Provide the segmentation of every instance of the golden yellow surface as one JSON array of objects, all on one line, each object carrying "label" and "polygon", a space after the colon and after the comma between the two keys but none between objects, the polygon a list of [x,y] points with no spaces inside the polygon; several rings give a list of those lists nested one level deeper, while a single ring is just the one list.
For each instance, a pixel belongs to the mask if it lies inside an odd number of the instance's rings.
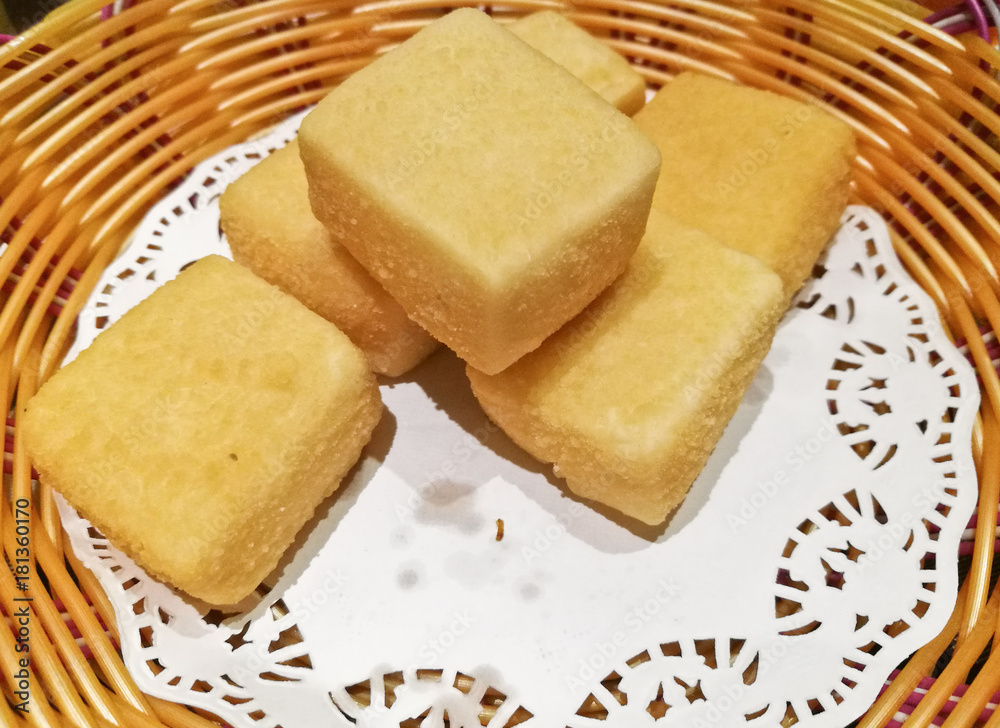
[{"label": "golden yellow surface", "polygon": [[879,0],[884,4],[894,9],[905,13],[913,17],[921,19],[930,15],[935,10],[947,7],[952,3],[940,2],[933,3],[929,2],[914,2],[910,0]]},{"label": "golden yellow surface", "polygon": [[820,109],[763,91],[692,73],[683,73],[668,84],[634,117],[638,126],[659,146],[664,161],[653,204],[655,208],[693,227],[700,228],[727,245],[760,258],[781,276],[788,296],[799,289],[836,229],[847,202],[851,165],[856,152],[851,128]]},{"label": "golden yellow surface", "polygon": [[299,138],[314,214],[422,327],[480,370],[500,372],[578,313],[623,271],[642,236],[659,165],[659,153],[629,119],[565,70],[477,10],[459,9],[432,24],[334,89],[303,122]]},{"label": "golden yellow surface", "polygon": [[513,33],[569,71],[606,100],[625,114],[633,115],[645,104],[645,80],[624,58],[561,14],[554,11],[541,11],[522,18],[507,26]]},{"label": "golden yellow surface", "polygon": [[235,260],[259,276],[297,298],[309,308],[333,323],[364,351],[374,372],[398,377],[427,357],[439,344],[410,319],[399,305],[329,233],[311,212],[307,181],[295,140],[287,146],[275,152],[226,188],[219,201],[221,221]]},{"label": "golden yellow surface", "polygon": [[726,247],[701,232],[680,224],[653,210],[642,242],[624,275],[569,324],[507,370],[491,377],[469,367],[467,372],[477,398],[488,414],[515,442],[542,461],[551,462],[572,491],[649,524],[661,523],[685,496],[736,409],[768,349],[785,304],[780,279],[760,261]]},{"label": "golden yellow surface", "polygon": [[199,599],[219,604],[236,602],[257,588],[321,501],[332,493],[357,459],[382,413],[378,387],[362,353],[334,326],[235,263],[213,256],[196,263],[126,314],[74,360],[48,380],[28,404],[23,419],[25,444],[42,479],[57,490],[116,545],[150,572]]}]

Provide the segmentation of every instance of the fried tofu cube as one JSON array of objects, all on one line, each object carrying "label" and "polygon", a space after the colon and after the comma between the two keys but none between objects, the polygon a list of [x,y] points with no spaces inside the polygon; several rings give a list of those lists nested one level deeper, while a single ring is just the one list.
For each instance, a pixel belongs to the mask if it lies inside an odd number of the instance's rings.
[{"label": "fried tofu cube", "polygon": [[222,228],[226,235],[235,260],[260,277],[298,299],[310,309],[337,326],[364,352],[375,373],[396,377],[404,374],[422,361],[440,344],[409,318],[400,306],[330,234],[312,213],[304,167],[299,156],[298,143],[293,140],[289,145],[276,151],[227,187],[219,201]]},{"label": "fried tofu cube", "polygon": [[513,33],[569,71],[606,100],[625,114],[634,115],[645,103],[645,82],[642,76],[618,53],[559,13],[548,10],[534,13],[518,20],[507,26]]},{"label": "fried tofu cube", "polygon": [[313,211],[331,232],[425,330],[479,370],[493,374],[508,366],[577,314],[622,272],[642,236],[659,167],[659,153],[630,120],[563,69],[479,11],[461,8],[438,20],[334,89],[302,123],[299,138]]},{"label": "fried tofu cube", "polygon": [[795,293],[810,274],[820,253],[837,229],[848,198],[852,162],[857,152],[851,127],[821,109],[768,92],[693,73],[682,73],[667,85],[634,117],[637,124],[657,145],[668,162],[658,181],[653,207],[686,224],[706,232],[725,244],[761,259],[782,277],[788,297]]},{"label": "fried tofu cube", "polygon": [[488,376],[470,367],[466,369],[476,397],[491,419],[525,450],[544,462],[552,462],[573,493],[606,505],[648,524],[660,524],[682,500],[710,455],[767,352],[785,303],[780,279],[759,260],[726,247],[699,231],[683,226],[653,210],[645,237],[626,272],[587,309],[533,352],[499,374]]},{"label": "fried tofu cube", "polygon": [[369,439],[382,410],[378,387],[363,354],[334,326],[235,263],[213,256],[199,261],[152,294],[98,336],[94,343],[44,384],[19,415],[27,450],[43,481],[59,491],[75,509],[146,570],[196,598],[215,604],[231,604],[250,594],[270,572],[319,504],[337,488]]}]

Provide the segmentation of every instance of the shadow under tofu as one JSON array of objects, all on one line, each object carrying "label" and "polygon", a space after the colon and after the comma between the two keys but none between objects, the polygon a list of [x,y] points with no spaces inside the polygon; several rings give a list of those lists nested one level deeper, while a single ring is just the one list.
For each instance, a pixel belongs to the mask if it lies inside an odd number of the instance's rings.
[{"label": "shadow under tofu", "polygon": [[[546,470],[550,471],[508,438],[506,434],[489,419],[476,400],[465,373],[465,363],[447,348],[442,347],[411,372],[412,378],[407,380],[418,384],[438,409],[442,411],[454,422],[502,461],[497,473],[518,468],[547,477]],[[399,472],[409,482],[419,482],[406,477],[409,473]]]},{"label": "shadow under tofu", "polygon": [[[578,496],[567,488],[565,481],[554,475],[551,464],[540,462],[511,440],[499,427],[492,423],[477,402],[465,373],[465,363],[449,350],[443,348],[414,370],[413,378],[437,407],[466,432],[475,437],[496,459],[496,471],[492,474],[501,476],[555,517],[565,512],[571,502],[579,503],[646,542],[655,542],[666,526],[649,526],[603,505]],[[621,538],[588,525],[584,519],[572,519],[567,525],[568,532],[602,552],[615,553],[634,549],[623,549]],[[409,482],[420,474],[402,472],[401,476]]]},{"label": "shadow under tofu", "polygon": [[441,480],[430,484],[425,495],[414,511],[413,516],[415,521],[422,524],[452,529],[471,536],[480,533],[488,525],[485,517],[470,505],[469,497],[474,495],[475,487],[467,483],[450,480]]},{"label": "shadow under tofu", "polygon": [[357,501],[359,495],[371,480],[388,455],[397,428],[395,416],[386,408],[368,443],[364,448],[357,463],[349,470],[338,489],[318,505],[313,515],[298,532],[294,541],[283,554],[277,565],[255,592],[237,604],[218,606],[205,605],[187,594],[184,599],[197,607],[209,610],[205,620],[218,624],[223,622],[230,626],[253,618],[282,598],[284,591],[296,582],[328,540],[336,528]]},{"label": "shadow under tofu", "polygon": [[[694,520],[708,502],[723,469],[759,415],[763,405],[773,388],[773,377],[765,367],[760,369],[702,472],[696,480],[683,503],[660,524],[649,525],[602,504],[579,496],[569,490],[564,480],[555,476],[551,464],[540,462],[517,445],[488,418],[476,400],[465,373],[465,364],[451,351],[442,348],[412,372],[412,381],[418,384],[439,409],[492,453],[497,458],[495,475],[501,476],[555,517],[566,511],[569,502],[579,503],[611,523],[594,523],[594,519],[575,519],[567,526],[571,534],[600,551],[607,553],[619,553],[639,550],[651,543],[661,542],[675,535]],[[404,463],[400,475],[409,482],[418,483],[421,473],[406,472]],[[637,539],[624,539],[614,533],[620,528]],[[601,529],[612,524],[618,528]],[[394,470],[401,464],[393,462]]]},{"label": "shadow under tofu", "polygon": [[743,399],[726,428],[702,471],[694,482],[686,498],[662,525],[658,539],[662,542],[675,535],[692,522],[713,497],[725,497],[725,494],[718,494],[715,489],[724,468],[738,450],[754,423],[760,415],[764,404],[773,391],[774,377],[766,366],[762,366],[749,386]]},{"label": "shadow under tofu", "polygon": [[475,488],[487,479],[500,475],[555,518],[566,513],[572,502],[586,507],[586,517],[561,520],[573,536],[603,553],[629,553],[672,537],[693,522],[712,496],[722,471],[754,423],[773,387],[773,378],[766,366],[761,368],[703,470],[680,506],[662,523],[651,526],[604,505],[571,493],[563,479],[554,476],[551,464],[541,463],[518,446],[487,417],[475,398],[465,374],[465,364],[449,350],[441,349],[403,378],[383,379],[382,385],[410,382],[418,384],[437,408],[481,444],[474,470],[487,473],[475,482],[459,473],[452,479],[429,479],[421,464],[402,456],[393,457],[392,445],[397,433],[397,419],[387,407],[360,459],[345,478],[343,485],[317,508],[277,566],[255,593],[238,604],[212,608],[185,595],[185,599],[205,613],[207,622],[235,627],[278,603],[285,590],[297,580],[352,507],[380,467],[386,464],[422,495],[413,515],[418,522],[468,533],[493,527],[475,512]]}]

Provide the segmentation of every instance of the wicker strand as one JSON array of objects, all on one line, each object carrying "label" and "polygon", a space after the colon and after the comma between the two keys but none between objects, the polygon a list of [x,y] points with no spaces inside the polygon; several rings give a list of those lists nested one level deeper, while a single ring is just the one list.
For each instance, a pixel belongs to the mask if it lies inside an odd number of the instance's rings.
[{"label": "wicker strand", "polygon": [[56,553],[44,532],[38,532],[33,539],[33,544],[50,585],[52,594],[61,600],[86,641],[106,680],[115,692],[123,697],[137,710],[149,712],[150,708],[144,695],[138,690],[122,663],[116,647],[109,641],[104,630],[98,622],[64,566],[61,554]]},{"label": "wicker strand", "polygon": [[979,719],[988,702],[1000,685],[1000,650],[994,650],[980,670],[979,674],[954,708],[943,724],[943,728],[971,728]]},{"label": "wicker strand", "polygon": [[[912,277],[931,297],[940,313],[949,314],[947,299],[942,285],[931,269],[927,262],[913,246],[903,240],[901,236],[895,231],[890,229],[890,237],[893,243],[894,250]],[[954,341],[948,322],[949,315],[942,315],[942,325],[947,335]]]},{"label": "wicker strand", "polygon": [[[11,99],[22,98],[26,90],[35,85],[38,79],[46,74],[54,73],[68,61],[76,62],[77,58],[86,58],[92,49],[100,47],[104,41],[110,40],[114,35],[157,14],[162,14],[165,9],[163,3],[136,3],[129,10],[76,35],[56,47],[31,66],[31,73],[18,73],[0,80],[0,97]],[[82,12],[96,12],[105,0],[75,0],[76,9]],[[4,118],[5,124],[10,121]]]},{"label": "wicker strand", "polygon": [[[897,175],[902,189],[932,217],[944,230],[949,240],[959,246],[961,250],[984,268],[992,278],[996,278],[996,272],[991,261],[979,244],[951,211],[946,208],[935,194],[911,177],[905,176],[904,167],[880,151],[870,147],[863,152],[871,163],[882,171],[882,180]],[[913,164],[919,165],[921,158],[926,159],[921,153],[903,147],[907,151],[914,151],[915,156],[906,158]],[[931,167],[940,171],[935,165],[931,165],[926,169],[921,170],[929,172]]]},{"label": "wicker strand", "polygon": [[[853,3],[835,2],[828,0],[810,0],[794,3],[799,10],[808,14],[818,25],[835,28],[843,36],[869,41],[869,48],[879,48],[885,50],[917,68],[932,75],[950,75],[950,66],[923,47],[904,38],[908,34],[914,35],[931,46],[942,51],[965,52],[962,43],[951,36],[909,17],[897,18],[886,23],[879,23],[878,15],[886,8],[882,3],[870,0]],[[779,3],[768,3],[780,7]]]},{"label": "wicker strand", "polygon": [[1000,728],[1000,710],[994,710],[993,714],[990,717],[984,725],[983,728]]},{"label": "wicker strand", "polygon": [[[3,608],[6,614],[22,614],[30,628],[29,640],[31,663],[35,677],[31,689],[30,710],[35,710],[39,695],[46,695],[60,713],[75,723],[86,725],[93,716],[82,700],[80,692],[67,673],[60,656],[60,650],[50,639],[45,629],[39,629],[40,621],[36,604],[47,600],[47,595],[36,598],[36,594],[44,589],[31,588],[27,593],[19,591],[12,576],[5,570],[0,570],[0,594],[3,598]],[[33,601],[16,601],[26,596]]]},{"label": "wicker strand", "polygon": [[68,573],[72,573],[77,579],[80,591],[85,601],[91,608],[100,625],[104,627],[107,638],[113,647],[117,648],[120,644],[120,638],[114,616],[113,608],[110,600],[94,574],[89,569],[85,568],[72,549],[66,549],[65,557],[68,568]]},{"label": "wicker strand", "polygon": [[956,650],[946,668],[920,701],[904,724],[905,728],[924,728],[930,724],[953,693],[956,686],[960,684],[993,635],[994,624],[997,617],[1000,598],[1000,591],[995,590],[982,613],[981,618],[974,626],[961,650]]},{"label": "wicker strand", "polygon": [[880,208],[890,215],[928,257],[935,262],[945,277],[962,288],[964,292],[971,296],[971,286],[964,273],[944,247],[919,221],[913,213],[888,190],[864,167],[856,165],[854,173],[854,181],[861,195],[872,201],[876,208]]},{"label": "wicker strand", "polygon": [[[0,53],[0,165],[0,230],[5,247],[0,258],[0,374],[8,401],[24,399],[56,370],[72,333],[73,321],[105,268],[149,207],[196,163],[322,97],[330,87],[442,13],[436,0],[388,0],[353,14],[354,0],[270,0],[237,4],[203,0],[142,0],[102,22],[102,0],[74,0]],[[512,0],[497,15],[503,21],[539,7],[556,7],[625,55],[654,86],[666,82],[681,69],[693,69],[749,83],[811,103],[822,104],[856,128],[862,147],[854,184],[857,200],[877,207],[891,221],[894,246],[904,264],[939,307],[945,328],[964,339],[983,382],[984,404],[973,438],[981,473],[980,523],[994,523],[1000,479],[997,418],[1000,384],[978,324],[1000,325],[1000,245],[999,118],[994,111],[1000,88],[991,71],[999,66],[997,50],[973,36],[958,39],[874,0],[768,0],[735,6],[703,0],[678,0],[668,5],[622,0],[582,0],[570,3]],[[215,722],[183,707],[142,696],[120,661],[110,604],[94,577],[67,551],[49,490],[34,490],[33,549],[49,589],[36,595],[35,627],[39,632],[38,711],[19,717],[0,699],[1,723],[169,726],[203,728]],[[956,636],[952,661],[911,714],[906,725],[927,725],[959,687],[996,628],[998,595],[986,598],[995,543],[991,529],[976,530],[972,565],[947,629],[910,660],[861,724],[865,728],[886,724]],[[948,718],[948,725],[972,725],[995,688],[994,655]],[[32,496],[31,472],[15,430],[10,496]],[[9,633],[0,637],[1,683],[10,701],[9,668],[16,646]],[[17,594],[0,576],[4,609]],[[13,513],[0,506],[0,530],[9,527]],[[78,627],[85,652],[63,620]],[[997,710],[987,724],[1000,728]]]},{"label": "wicker strand", "polygon": [[[969,343],[971,353],[979,371],[982,375],[990,407],[983,407],[984,429],[996,433],[996,413],[1000,411],[1000,381],[995,377],[984,376],[986,372],[994,371],[990,359],[971,314],[963,302],[955,297],[951,302],[952,318],[957,320],[959,330]],[[967,636],[980,617],[989,583],[993,551],[993,538],[987,529],[977,529],[976,544],[970,576],[974,585],[970,590],[966,614],[960,634]],[[1000,465],[1000,452],[995,448],[986,448],[983,454],[978,511],[978,517],[983,522],[988,522],[997,509],[997,505],[1000,500],[1000,481],[997,477],[997,470]]]},{"label": "wicker strand", "polygon": [[887,724],[897,712],[908,696],[915,690],[921,679],[930,672],[957,634],[961,623],[968,589],[968,579],[960,588],[955,608],[943,630],[930,642],[915,653],[866,714],[858,723],[857,728],[874,728]]},{"label": "wicker strand", "polygon": [[[49,595],[41,583],[34,561],[34,550],[29,548],[22,552],[14,540],[14,530],[7,529],[4,545],[9,563],[28,567],[26,575],[18,571],[17,583],[27,586],[20,591],[28,596],[32,602],[18,602],[12,597],[4,606],[7,614],[14,614],[18,607],[26,608],[29,613],[27,623],[33,625],[30,636],[30,651],[39,676],[60,712],[75,722],[85,724],[91,717],[90,711],[81,701],[79,692],[65,671],[63,660],[56,657],[60,650],[51,642],[49,632],[33,628],[39,624],[37,606],[45,607],[50,601]],[[33,500],[32,493],[30,464],[24,452],[19,430],[15,427],[15,436],[13,454],[12,498],[15,505],[21,502],[29,503]],[[42,339],[36,337],[35,345],[27,361],[27,369],[19,379],[17,403],[22,406],[34,393],[38,381],[34,374]],[[14,578],[10,573],[0,570],[0,593],[17,595]],[[38,516],[34,509],[24,508],[23,512],[30,513],[32,526],[37,524]],[[9,523],[13,521],[9,512],[3,520]],[[18,505],[17,517],[22,512]],[[38,529],[30,528],[32,535]],[[29,563],[22,563],[25,557]]]}]

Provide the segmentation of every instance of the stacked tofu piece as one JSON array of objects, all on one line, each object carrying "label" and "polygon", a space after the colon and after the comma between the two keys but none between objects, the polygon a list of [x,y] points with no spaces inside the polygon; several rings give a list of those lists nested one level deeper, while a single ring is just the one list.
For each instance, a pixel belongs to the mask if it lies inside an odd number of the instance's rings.
[{"label": "stacked tofu piece", "polygon": [[468,373],[475,395],[491,418],[528,452],[555,465],[557,473],[577,495],[604,503],[635,519],[651,524],[659,523],[680,503],[711,452],[767,352],[785,303],[780,280],[765,264],[653,210],[643,240],[624,274],[580,315],[528,355],[498,374],[488,375],[469,367]]},{"label": "stacked tofu piece", "polygon": [[307,182],[297,140],[272,154],[230,185],[220,199],[220,219],[235,260],[282,290],[298,299],[311,310],[333,323],[364,352],[373,371],[388,376],[401,376],[418,364],[438,347],[438,342],[410,319],[404,311],[311,213]]},{"label": "stacked tofu piece", "polygon": [[632,121],[566,71],[477,10],[457,10],[422,31],[398,49],[348,79],[323,100],[301,125],[299,139],[314,214],[420,326],[474,367],[488,373],[497,373],[534,348],[579,312],[624,270],[643,233],[659,171],[660,153]]},{"label": "stacked tofu piece", "polygon": [[781,314],[835,231],[847,202],[855,144],[850,127],[821,110],[773,94],[686,72],[662,89],[635,117],[636,124],[659,147],[663,160],[645,238],[625,274],[568,326],[511,367],[495,375],[468,368],[473,390],[486,411],[514,440],[539,459],[552,463],[572,491],[653,526],[663,521],[682,500],[708,458],[766,354]]},{"label": "stacked tofu piece", "polygon": [[685,224],[702,230],[728,246],[761,259],[782,278],[786,294],[792,296],[810,275],[815,262],[837,227],[846,204],[855,146],[851,128],[822,109],[767,92],[692,73],[682,73],[667,85],[634,117],[638,126],[661,149],[666,162],[655,193],[653,207]]}]

